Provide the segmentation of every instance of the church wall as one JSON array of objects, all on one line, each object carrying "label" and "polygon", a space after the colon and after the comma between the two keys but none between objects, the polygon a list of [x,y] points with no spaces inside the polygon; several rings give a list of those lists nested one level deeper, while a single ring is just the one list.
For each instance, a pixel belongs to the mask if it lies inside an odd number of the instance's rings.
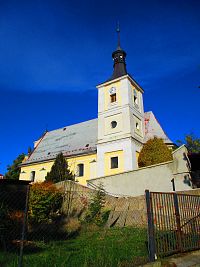
[{"label": "church wall", "polygon": [[49,161],[47,162],[39,163],[25,166],[21,167],[21,171],[19,179],[22,180],[31,180],[31,172],[35,171],[35,182],[43,182],[45,179],[46,174],[50,171],[53,164],[53,161]]},{"label": "church wall", "polygon": [[191,180],[190,175],[190,165],[186,157],[187,153],[187,149],[184,145],[173,152],[173,161],[168,162],[154,165],[148,167],[142,168],[135,170],[114,175],[107,176],[101,177],[88,181],[88,186],[93,185],[92,188],[100,183],[102,183],[105,189],[108,194],[119,195],[123,195],[134,196],[143,195],[146,189],[152,191],[169,192],[173,190],[171,181],[174,177],[176,191],[185,190],[191,190],[192,188]]},{"label": "church wall", "polygon": [[[76,180],[79,181],[80,184],[85,185],[86,185],[86,180],[96,177],[96,154],[91,154],[89,155],[85,155],[74,157],[69,158],[67,159],[70,170],[71,171],[76,175],[77,175],[77,165],[80,164],[84,164],[84,175],[80,177],[76,176]],[[46,161],[48,162],[43,162],[25,166],[21,167],[20,180],[30,180],[31,178],[31,172],[35,171],[35,177],[34,182],[43,182],[45,179],[45,177],[50,170],[54,162],[55,161]]]},{"label": "church wall", "polygon": [[[104,171],[105,175],[110,175],[123,172],[124,170],[124,151],[122,150],[118,150],[116,151],[110,152],[106,152],[104,155]],[[118,168],[114,169],[111,168],[111,157],[115,157],[117,156],[118,158],[118,164],[119,164]]]},{"label": "church wall", "polygon": [[[94,177],[96,177],[96,162],[97,158],[96,154],[91,154],[93,155],[86,155],[70,158],[69,157],[68,162],[70,169],[76,176],[75,180],[79,182],[81,185],[85,185],[87,184],[86,180],[91,178],[91,174]],[[84,175],[78,177],[77,170],[77,165],[79,164],[84,164]]]},{"label": "church wall", "polygon": [[156,166],[147,167],[132,171],[114,175],[103,177],[98,178],[88,181],[88,186],[93,185],[92,188],[100,183],[102,183],[107,193],[113,195],[126,196],[136,196],[143,195],[146,189],[151,190],[149,191],[169,192],[173,190],[172,187],[171,179],[175,177],[175,182],[176,190],[190,190],[192,189],[191,185],[185,183],[185,177],[186,173],[189,175],[189,171],[185,173],[181,175],[174,175],[172,170],[173,170],[173,162],[169,162],[160,164]]},{"label": "church wall", "polygon": [[[139,148],[135,143],[131,137],[127,138],[125,138],[117,140],[115,140],[111,142],[104,143],[98,146],[97,150],[98,156],[98,164],[97,177],[110,175],[116,173],[132,170],[136,168],[137,168],[136,155],[136,150],[139,150]],[[115,157],[113,156],[118,156],[119,158],[119,163],[123,161],[123,164],[119,164],[119,168],[115,169],[116,170],[110,168],[110,163],[111,157]]]}]

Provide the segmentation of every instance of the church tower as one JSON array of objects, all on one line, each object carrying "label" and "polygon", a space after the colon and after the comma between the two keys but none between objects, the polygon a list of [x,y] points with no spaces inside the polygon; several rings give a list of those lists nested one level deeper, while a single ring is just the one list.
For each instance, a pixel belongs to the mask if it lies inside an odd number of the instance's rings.
[{"label": "church tower", "polygon": [[143,96],[143,90],[127,72],[126,65],[126,52],[121,48],[120,41],[120,32],[117,28],[118,36],[118,42],[117,49],[111,54],[114,62],[113,69],[113,73],[110,79],[97,86],[98,92],[98,130],[97,153],[97,177],[105,176],[137,169],[137,158],[142,146],[144,142],[144,119]]}]

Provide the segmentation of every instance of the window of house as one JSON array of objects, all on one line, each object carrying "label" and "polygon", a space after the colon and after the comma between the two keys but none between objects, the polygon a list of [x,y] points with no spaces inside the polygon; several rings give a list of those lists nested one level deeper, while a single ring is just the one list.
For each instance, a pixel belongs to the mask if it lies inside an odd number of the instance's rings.
[{"label": "window of house", "polygon": [[114,93],[110,95],[110,101],[111,103],[116,102],[116,93]]},{"label": "window of house", "polygon": [[35,171],[31,171],[30,175],[30,179],[33,183],[35,179]]},{"label": "window of house", "polygon": [[136,130],[138,130],[139,132],[140,128],[139,123],[137,121],[136,124]]},{"label": "window of house", "polygon": [[134,104],[137,105],[138,105],[138,98],[136,90],[134,90]]},{"label": "window of house", "polygon": [[111,169],[119,168],[118,167],[118,157],[111,157]]},{"label": "window of house", "polygon": [[117,124],[117,122],[116,121],[112,121],[111,124],[111,128],[116,128]]},{"label": "window of house", "polygon": [[84,164],[78,164],[77,167],[77,176],[79,177],[84,176]]}]

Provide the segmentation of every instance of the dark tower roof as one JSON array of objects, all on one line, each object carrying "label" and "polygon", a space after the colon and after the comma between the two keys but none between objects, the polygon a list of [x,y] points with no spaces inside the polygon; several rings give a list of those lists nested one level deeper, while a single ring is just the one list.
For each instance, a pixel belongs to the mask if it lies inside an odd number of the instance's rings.
[{"label": "dark tower roof", "polygon": [[119,24],[117,28],[118,38],[118,42],[117,49],[112,53],[112,57],[114,61],[113,69],[114,67],[113,73],[110,79],[108,80],[112,80],[125,75],[127,74],[126,65],[125,58],[126,60],[126,52],[121,48],[120,43],[120,31]]}]

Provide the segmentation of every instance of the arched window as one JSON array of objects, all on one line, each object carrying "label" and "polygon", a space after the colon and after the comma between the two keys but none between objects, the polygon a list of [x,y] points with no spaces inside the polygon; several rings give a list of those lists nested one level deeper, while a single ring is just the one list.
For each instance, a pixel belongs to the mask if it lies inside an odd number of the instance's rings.
[{"label": "arched window", "polygon": [[117,98],[116,100],[116,93],[114,93],[110,95],[110,101],[111,103],[116,102]]},{"label": "arched window", "polygon": [[30,179],[33,183],[35,179],[35,171],[31,171],[30,175]]},{"label": "arched window", "polygon": [[134,104],[137,105],[138,105],[138,96],[136,90],[134,90]]},{"label": "arched window", "polygon": [[78,164],[77,167],[77,176],[79,177],[84,176],[84,164]]}]

